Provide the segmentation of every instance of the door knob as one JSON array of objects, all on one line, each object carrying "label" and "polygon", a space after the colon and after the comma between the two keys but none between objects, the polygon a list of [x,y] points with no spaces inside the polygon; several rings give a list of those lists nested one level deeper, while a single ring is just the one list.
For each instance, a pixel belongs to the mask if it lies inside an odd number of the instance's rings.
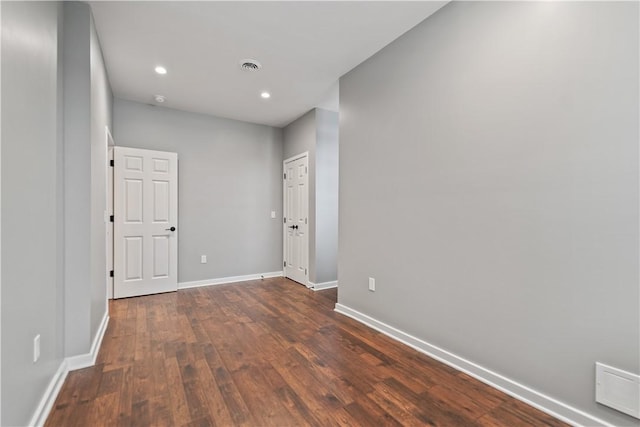
[{"label": "door knob", "polygon": [[170,228],[166,229],[166,231],[170,231],[174,232],[176,229],[177,228],[173,226]]},{"label": "door knob", "polygon": [[289,226],[288,228],[294,229],[298,229],[298,226],[296,225],[292,225],[294,226]]}]

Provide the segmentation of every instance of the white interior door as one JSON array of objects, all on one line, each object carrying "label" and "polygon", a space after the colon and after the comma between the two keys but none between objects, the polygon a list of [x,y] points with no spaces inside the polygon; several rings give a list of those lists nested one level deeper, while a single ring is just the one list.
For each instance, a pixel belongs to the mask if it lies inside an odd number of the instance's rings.
[{"label": "white interior door", "polygon": [[177,180],[177,153],[171,153],[122,147],[114,147],[114,297],[119,298],[173,291],[177,291],[177,241],[178,237]]},{"label": "white interior door", "polygon": [[307,286],[308,282],[308,191],[308,155],[303,155],[284,161],[284,205],[283,209],[284,215],[284,276]]}]

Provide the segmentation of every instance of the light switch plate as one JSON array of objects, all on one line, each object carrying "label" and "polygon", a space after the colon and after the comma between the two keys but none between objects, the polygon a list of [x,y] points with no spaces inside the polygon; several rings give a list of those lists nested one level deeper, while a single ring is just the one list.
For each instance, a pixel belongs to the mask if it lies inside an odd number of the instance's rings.
[{"label": "light switch plate", "polygon": [[39,334],[34,337],[33,344],[33,363],[35,363],[39,360],[40,354],[40,334]]}]

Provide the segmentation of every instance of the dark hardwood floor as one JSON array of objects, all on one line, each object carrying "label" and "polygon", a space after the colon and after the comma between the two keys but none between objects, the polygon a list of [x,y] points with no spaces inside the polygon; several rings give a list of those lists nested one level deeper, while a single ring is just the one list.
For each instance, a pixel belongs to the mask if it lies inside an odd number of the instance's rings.
[{"label": "dark hardwood floor", "polygon": [[95,367],[70,372],[47,421],[46,426],[271,426],[340,425],[363,426],[401,425],[414,426],[560,426],[565,424],[332,310],[336,301],[336,289],[314,292],[286,279],[276,278],[237,284],[206,287],[165,294],[111,301],[110,320]]}]

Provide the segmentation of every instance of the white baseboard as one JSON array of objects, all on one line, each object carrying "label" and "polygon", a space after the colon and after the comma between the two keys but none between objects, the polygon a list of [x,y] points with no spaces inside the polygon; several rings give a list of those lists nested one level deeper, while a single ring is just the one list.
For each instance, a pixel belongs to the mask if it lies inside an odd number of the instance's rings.
[{"label": "white baseboard", "polygon": [[92,343],[89,353],[73,356],[66,359],[68,366],[68,370],[71,371],[86,368],[94,365],[97,357],[100,346],[107,328],[109,317],[107,311],[104,316]]},{"label": "white baseboard", "polygon": [[338,281],[331,281],[327,282],[317,283],[310,282],[308,287],[314,291],[318,291],[332,288],[336,288],[338,285]]},{"label": "white baseboard", "polygon": [[595,425],[612,426],[611,424],[592,415],[501,375],[448,351],[413,336],[344,305],[337,303],[335,307],[335,311],[352,318],[398,341],[443,363],[467,374],[509,395],[569,424],[576,426],[591,426]]},{"label": "white baseboard", "polygon": [[270,272],[239,276],[235,276],[203,280],[198,281],[182,282],[178,283],[178,289],[185,289],[206,286],[217,285],[240,282],[254,280],[259,280],[263,278],[283,277],[283,271],[278,271],[276,272]]},{"label": "white baseboard", "polygon": [[43,426],[54,404],[60,390],[66,378],[69,371],[68,368],[67,360],[63,359],[59,367],[51,380],[32,417],[28,425],[38,427]]},{"label": "white baseboard", "polygon": [[61,363],[46,389],[29,423],[30,426],[43,426],[54,404],[60,390],[69,372],[75,370],[92,366],[95,364],[96,358],[109,321],[108,311],[106,311],[94,339],[89,353],[65,358]]}]

